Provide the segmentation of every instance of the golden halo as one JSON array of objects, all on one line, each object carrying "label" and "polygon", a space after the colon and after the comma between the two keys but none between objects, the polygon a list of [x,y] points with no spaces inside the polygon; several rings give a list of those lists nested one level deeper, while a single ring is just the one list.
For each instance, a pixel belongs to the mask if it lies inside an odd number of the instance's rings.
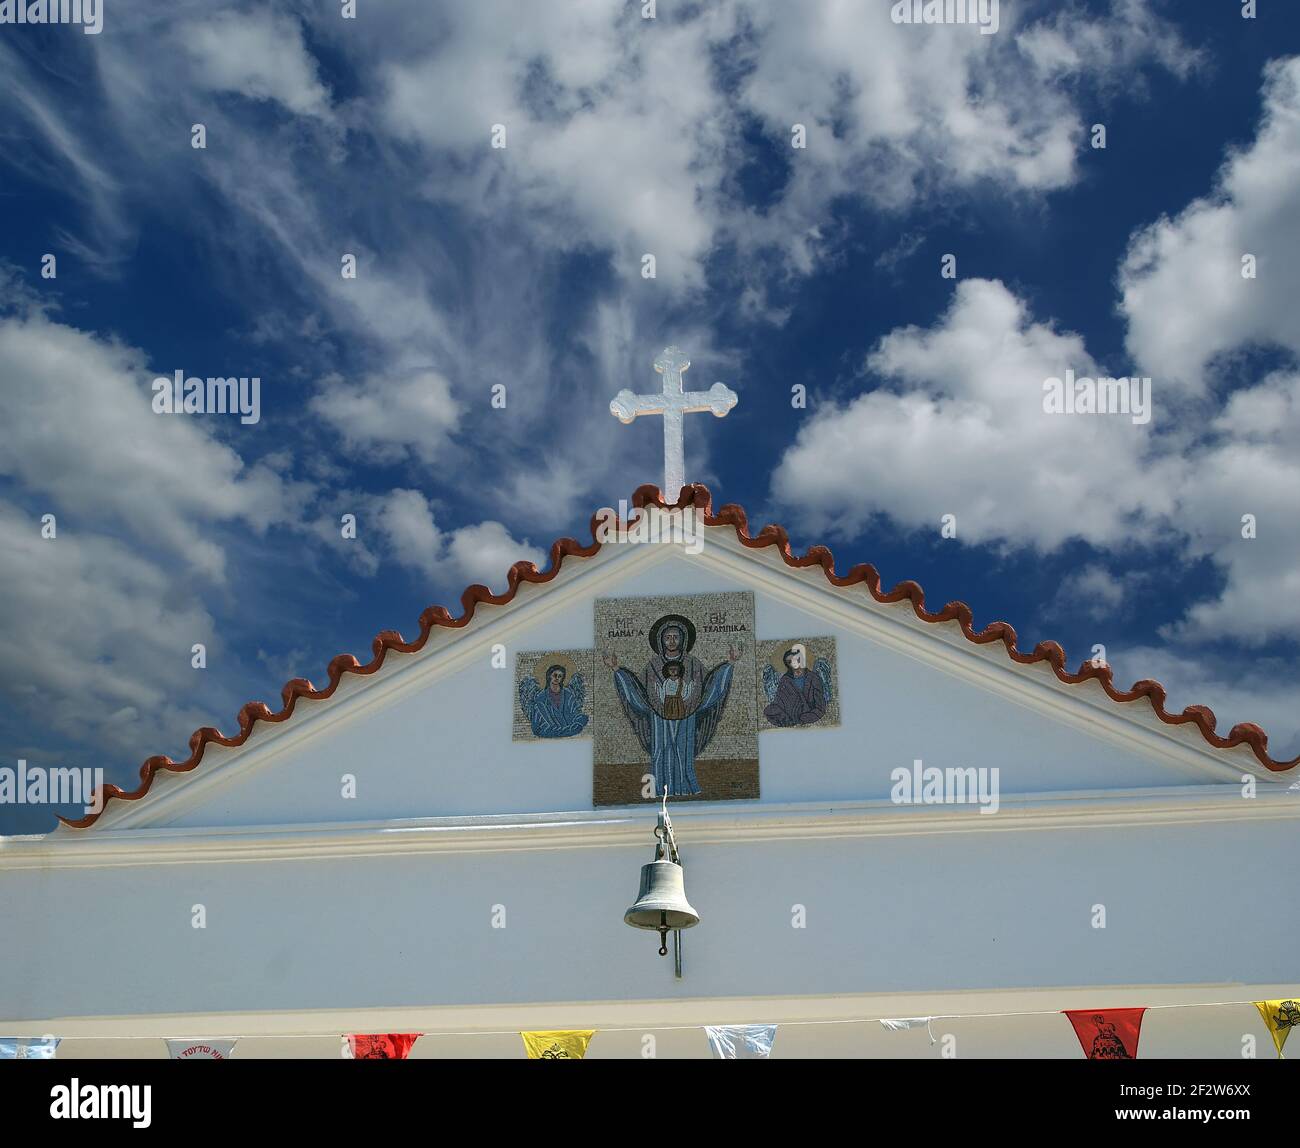
[{"label": "golden halo", "polygon": [[795,646],[802,646],[805,654],[805,669],[810,670],[813,658],[808,648],[808,642],[798,639],[789,643],[783,643],[777,646],[768,661],[780,675],[788,670],[783,661],[783,657],[786,652]]},{"label": "golden halo", "polygon": [[578,671],[576,665],[571,658],[561,654],[547,654],[537,658],[532,675],[542,689],[548,689],[547,673],[549,668],[556,665],[562,666],[565,671],[565,685],[567,686]]}]

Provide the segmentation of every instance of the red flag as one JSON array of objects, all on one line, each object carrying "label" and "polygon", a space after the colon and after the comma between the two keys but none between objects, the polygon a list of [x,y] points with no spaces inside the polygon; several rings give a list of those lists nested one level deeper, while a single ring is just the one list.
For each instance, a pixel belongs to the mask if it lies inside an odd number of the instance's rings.
[{"label": "red flag", "polygon": [[1073,1026],[1087,1059],[1136,1059],[1141,1023],[1145,1008],[1120,1008],[1122,1009],[1064,1011]]},{"label": "red flag", "polygon": [[347,1039],[354,1059],[407,1059],[414,1043],[422,1033],[398,1034],[349,1035]]}]

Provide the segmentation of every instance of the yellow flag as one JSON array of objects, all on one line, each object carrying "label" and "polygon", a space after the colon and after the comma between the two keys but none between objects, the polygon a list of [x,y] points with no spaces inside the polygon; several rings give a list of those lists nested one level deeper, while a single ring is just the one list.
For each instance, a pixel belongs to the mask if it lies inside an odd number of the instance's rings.
[{"label": "yellow flag", "polygon": [[564,1030],[562,1031],[548,1031],[520,1032],[529,1059],[583,1059],[589,1043],[596,1030]]},{"label": "yellow flag", "polygon": [[1253,1002],[1263,1018],[1271,1034],[1280,1059],[1283,1058],[1283,1047],[1292,1028],[1300,1025],[1300,1000],[1288,999]]}]

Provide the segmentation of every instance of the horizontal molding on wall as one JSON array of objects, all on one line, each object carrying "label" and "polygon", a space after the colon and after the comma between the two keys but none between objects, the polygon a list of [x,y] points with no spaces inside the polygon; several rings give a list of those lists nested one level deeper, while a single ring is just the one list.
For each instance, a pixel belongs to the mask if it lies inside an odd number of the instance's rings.
[{"label": "horizontal molding on wall", "polygon": [[[100,829],[84,835],[0,838],[0,872],[13,870],[264,861],[434,853],[467,854],[619,847],[646,844],[654,825],[655,806],[535,814],[514,814],[295,825],[141,829]],[[975,805],[898,805],[888,800],[775,804],[749,803],[680,803],[671,811],[683,847],[734,843],[815,840],[878,836],[959,834],[1080,828],[1089,829],[1243,821],[1294,820],[1300,818],[1300,788],[1261,784],[1254,798],[1243,798],[1240,785],[1198,785],[1126,791],[1089,791],[1003,796],[998,813],[985,814]]]}]

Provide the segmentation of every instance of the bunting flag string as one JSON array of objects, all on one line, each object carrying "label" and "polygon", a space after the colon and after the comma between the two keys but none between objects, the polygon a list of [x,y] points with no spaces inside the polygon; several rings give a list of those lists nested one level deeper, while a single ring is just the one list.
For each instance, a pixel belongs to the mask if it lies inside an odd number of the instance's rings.
[{"label": "bunting flag string", "polygon": [[770,1057],[778,1026],[774,1024],[736,1026],[714,1026],[704,1028],[715,1059],[765,1059]]},{"label": "bunting flag string", "polygon": [[520,1031],[528,1059],[583,1059],[596,1030],[555,1030],[553,1031]]},{"label": "bunting flag string", "polygon": [[1087,1059],[1136,1059],[1141,1025],[1145,1008],[1122,1008],[1103,1010],[1066,1010],[1065,1014],[1073,1026]]},{"label": "bunting flag string", "polygon": [[1253,1002],[1268,1028],[1276,1048],[1279,1059],[1284,1059],[1283,1048],[1291,1029],[1300,1025],[1300,1001],[1292,999]]},{"label": "bunting flag string", "polygon": [[[1136,1059],[1143,1015],[1148,1012],[1190,1008],[1251,1006],[1265,1022],[1280,1059],[1285,1059],[1283,1049],[1292,1028],[1300,1026],[1300,996],[1258,1001],[1208,1001],[1113,1009],[1037,1010],[977,1013],[936,1014],[926,1017],[885,1018],[865,1016],[786,1021],[778,1024],[730,1026],[672,1025],[642,1025],[605,1028],[609,1032],[682,1031],[703,1029],[716,1059],[764,1058],[770,1055],[777,1028],[876,1023],[889,1032],[925,1027],[931,1044],[937,1043],[933,1028],[934,1021],[966,1021],[1064,1014],[1069,1019],[1087,1059]],[[522,1037],[529,1059],[582,1059],[596,1030],[493,1031],[389,1034],[353,1034],[344,1036],[345,1055],[358,1059],[406,1059],[420,1036],[501,1036],[514,1032]],[[173,1059],[229,1059],[240,1037],[219,1039],[165,1039],[169,1055]],[[63,1037],[0,1037],[0,1059],[54,1058]],[[320,1032],[276,1032],[279,1039],[320,1039]],[[129,1036],[101,1034],[95,1040],[138,1039]],[[93,1038],[74,1036],[73,1041]]]},{"label": "bunting flag string", "polygon": [[398,1034],[349,1034],[347,1039],[352,1059],[407,1059],[414,1043],[423,1033],[400,1033]]}]

